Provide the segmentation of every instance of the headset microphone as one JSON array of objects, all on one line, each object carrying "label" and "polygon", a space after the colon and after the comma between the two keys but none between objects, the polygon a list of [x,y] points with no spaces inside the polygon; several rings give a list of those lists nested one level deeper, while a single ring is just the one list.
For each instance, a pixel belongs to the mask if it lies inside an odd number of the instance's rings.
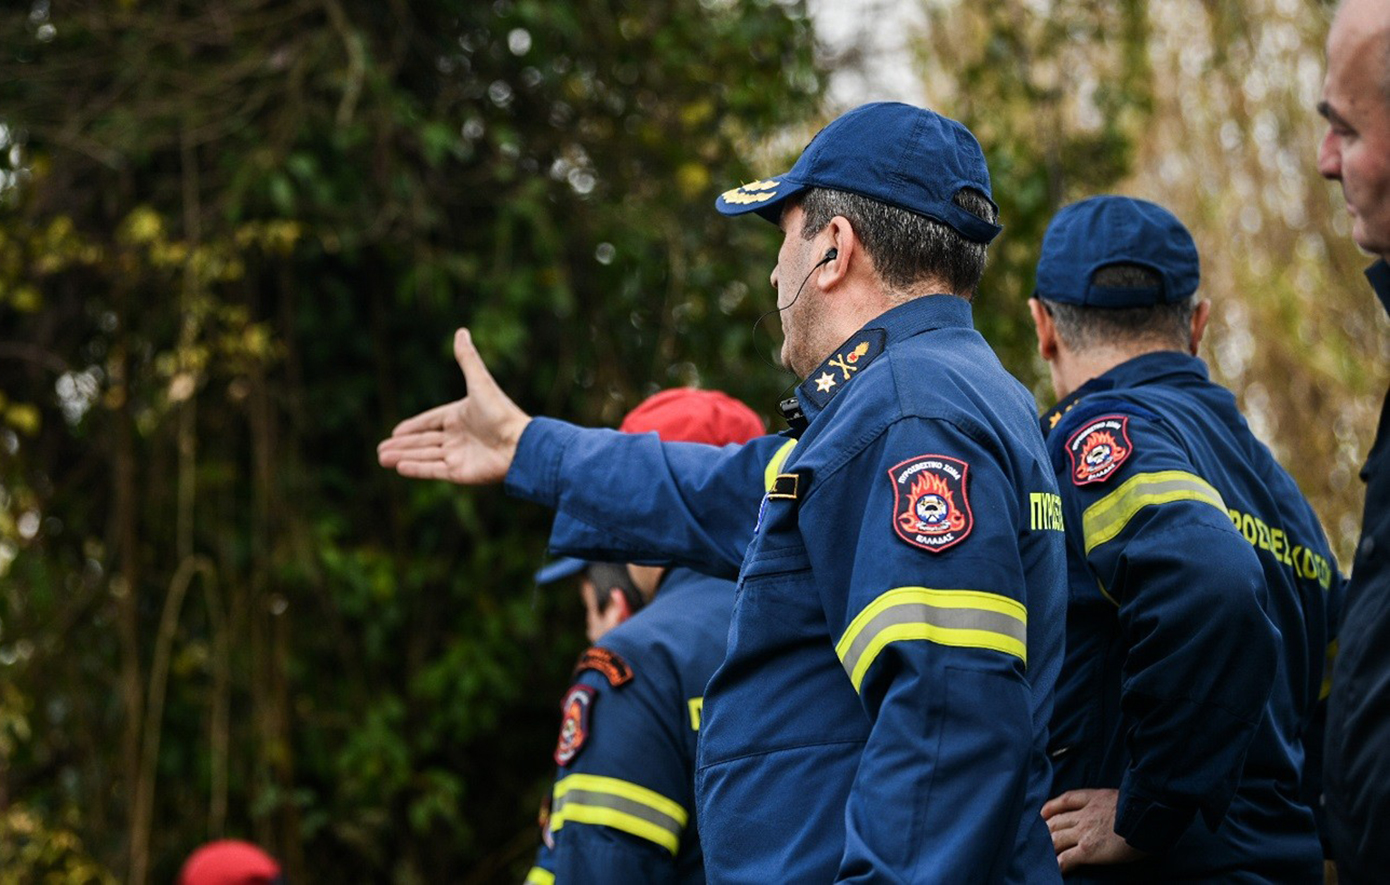
[{"label": "headset microphone", "polygon": [[[816,269],[838,258],[838,248],[832,247],[825,252],[823,256],[809,271],[790,302],[785,307],[775,307],[762,314],[753,324],[753,330],[755,336],[759,324],[767,317],[774,313],[778,313],[789,308],[798,300],[801,293]],[[764,361],[776,368],[780,368],[773,364],[764,357]]]}]

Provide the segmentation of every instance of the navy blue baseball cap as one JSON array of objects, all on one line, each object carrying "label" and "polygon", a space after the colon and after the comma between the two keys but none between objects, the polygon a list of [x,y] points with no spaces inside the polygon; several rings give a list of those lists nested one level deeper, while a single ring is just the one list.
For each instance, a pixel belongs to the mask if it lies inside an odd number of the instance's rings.
[{"label": "navy blue baseball cap", "polygon": [[754,212],[775,223],[779,221],[784,200],[807,189],[820,188],[850,192],[943,222],[971,241],[989,243],[1003,228],[979,218],[953,202],[953,198],[962,188],[971,188],[991,197],[989,174],[981,147],[968,129],[958,122],[925,109],[895,102],[878,102],[857,107],[828,124],[812,140],[788,173],[728,190],[716,199],[716,209],[727,216]]},{"label": "navy blue baseball cap", "polygon": [[[1048,301],[1102,308],[1127,308],[1178,302],[1187,299],[1197,290],[1200,277],[1199,258],[1194,240],[1185,226],[1169,210],[1149,201],[1106,194],[1063,207],[1051,221],[1043,238],[1034,296]],[[1117,288],[1093,285],[1092,280],[1095,271],[1116,264],[1133,264],[1150,270],[1161,280],[1158,286]]]},{"label": "navy blue baseball cap", "polygon": [[568,557],[561,557],[543,567],[535,573],[534,578],[537,584],[543,585],[567,578],[577,574],[585,569],[590,564],[586,561],[581,559]]}]

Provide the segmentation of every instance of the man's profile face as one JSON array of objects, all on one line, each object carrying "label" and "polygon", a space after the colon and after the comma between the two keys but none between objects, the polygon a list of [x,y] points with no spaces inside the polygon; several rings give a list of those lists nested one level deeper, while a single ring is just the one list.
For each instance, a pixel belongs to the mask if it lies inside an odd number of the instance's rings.
[{"label": "man's profile face", "polygon": [[813,280],[806,280],[815,262],[809,257],[815,245],[801,236],[805,214],[799,205],[791,205],[790,200],[781,217],[780,227],[785,235],[770,280],[777,293],[777,305],[784,338],[781,353],[782,363],[803,378],[820,362],[810,354],[810,337],[819,299]]},{"label": "man's profile face", "polygon": [[1353,225],[1352,235],[1359,247],[1381,256],[1390,255],[1390,96],[1386,91],[1387,23],[1390,19],[1390,4],[1382,0],[1348,0],[1336,15],[1328,40],[1328,67],[1319,112],[1328,120],[1328,130],[1319,148],[1319,170],[1323,176],[1340,182]]}]

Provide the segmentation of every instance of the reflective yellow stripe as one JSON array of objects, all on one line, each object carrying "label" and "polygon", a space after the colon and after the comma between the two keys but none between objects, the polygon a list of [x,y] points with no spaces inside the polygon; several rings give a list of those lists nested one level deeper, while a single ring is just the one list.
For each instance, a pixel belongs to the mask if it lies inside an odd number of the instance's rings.
[{"label": "reflective yellow stripe", "polygon": [[766,466],[764,475],[765,485],[765,491],[770,491],[773,487],[775,481],[783,466],[797,442],[797,439],[788,439],[774,454]]},{"label": "reflective yellow stripe", "polygon": [[1083,534],[1086,553],[1118,536],[1134,516],[1144,507],[1186,500],[1205,502],[1219,509],[1225,516],[1227,509],[1218,491],[1203,479],[1186,471],[1173,470],[1138,474],[1127,480],[1113,491],[1086,509],[1083,515]]},{"label": "reflective yellow stripe", "polygon": [[680,804],[650,789],[617,778],[577,773],[561,779],[555,786],[550,827],[557,832],[568,822],[608,826],[648,840],[667,848],[672,854],[677,853],[681,834],[688,820],[688,814]]},{"label": "reflective yellow stripe", "polygon": [[864,608],[848,627],[837,644],[836,651],[857,692],[860,688],[865,674],[883,648],[894,641],[925,640],[943,645],[989,649],[1014,655],[1026,663],[1026,607],[1016,600],[989,592],[970,590],[939,590],[920,587],[903,587],[888,591]]},{"label": "reflective yellow stripe", "polygon": [[553,873],[538,866],[530,868],[523,885],[553,885],[556,876]]}]

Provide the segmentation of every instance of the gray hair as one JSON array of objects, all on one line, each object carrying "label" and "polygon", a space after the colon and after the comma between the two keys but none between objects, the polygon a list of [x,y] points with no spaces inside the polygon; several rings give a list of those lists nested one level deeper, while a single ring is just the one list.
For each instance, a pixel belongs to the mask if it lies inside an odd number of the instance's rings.
[{"label": "gray hair", "polygon": [[[849,192],[826,189],[809,189],[799,202],[805,214],[802,231],[804,239],[813,239],[836,215],[846,218],[872,260],[881,278],[896,293],[917,294],[911,290],[930,279],[941,281],[955,294],[968,298],[973,297],[986,263],[987,243],[969,240],[947,224],[925,216]],[[983,193],[969,187],[957,192],[953,200],[958,206],[990,223],[996,222],[997,209]]]},{"label": "gray hair", "polygon": [[[1103,346],[1142,344],[1156,344],[1177,349],[1186,349],[1190,341],[1191,321],[1198,303],[1198,296],[1194,294],[1183,301],[1156,305],[1124,308],[1089,307],[1040,299],[1053,319],[1059,337],[1072,351],[1084,351]],[[1159,275],[1149,268],[1132,264],[1115,264],[1094,271],[1091,279],[1092,285],[1110,288],[1156,288],[1163,283]]]}]

